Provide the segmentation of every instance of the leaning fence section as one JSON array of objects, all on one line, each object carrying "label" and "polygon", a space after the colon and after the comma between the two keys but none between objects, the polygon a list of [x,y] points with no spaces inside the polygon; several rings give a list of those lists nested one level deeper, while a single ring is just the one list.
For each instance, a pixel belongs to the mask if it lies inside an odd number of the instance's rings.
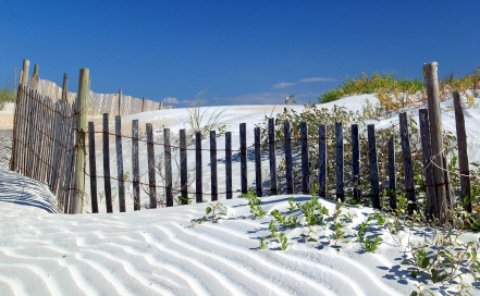
[{"label": "leaning fence section", "polygon": [[57,196],[59,209],[65,212],[70,212],[70,204],[73,194],[72,186],[74,171],[75,150],[74,143],[74,112],[71,104],[64,101],[53,101],[48,97],[39,95],[37,91],[25,86],[20,86],[17,93],[14,122],[11,164],[11,169],[48,185],[52,192]]}]

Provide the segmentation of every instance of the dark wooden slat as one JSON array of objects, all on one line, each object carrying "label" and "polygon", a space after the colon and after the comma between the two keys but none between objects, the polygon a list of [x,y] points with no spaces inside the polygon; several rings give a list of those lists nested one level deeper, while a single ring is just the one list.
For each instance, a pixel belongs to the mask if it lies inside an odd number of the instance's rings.
[{"label": "dark wooden slat", "polygon": [[255,159],[255,164],[256,186],[256,195],[259,197],[263,196],[262,195],[262,181],[261,160],[261,144],[260,131],[260,127],[255,127],[254,132],[254,137]]},{"label": "dark wooden slat", "polygon": [[308,147],[308,133],[307,126],[306,122],[301,122],[300,127],[301,154],[301,158],[302,164],[301,168],[302,170],[302,189],[303,193],[308,194],[310,191],[310,186],[309,182],[310,174],[309,162]]},{"label": "dark wooden slat", "polygon": [[269,153],[270,175],[270,194],[275,195],[276,195],[278,191],[277,186],[276,162],[275,143],[275,126],[274,119],[269,117],[268,122],[268,131]]},{"label": "dark wooden slat", "polygon": [[291,139],[291,129],[290,122],[285,120],[284,125],[284,148],[286,167],[286,193],[289,194],[293,194],[294,190],[293,166],[292,152]]},{"label": "dark wooden slat", "polygon": [[425,180],[426,186],[427,202],[427,213],[430,212],[428,209],[436,204],[431,202],[435,199],[435,191],[434,184],[435,184],[433,171],[433,167],[430,162],[432,154],[431,148],[431,144],[430,140],[431,138],[429,118],[427,109],[419,109],[419,119],[421,140],[422,152],[422,158]]},{"label": "dark wooden slat", "polygon": [[92,209],[92,213],[98,213],[98,208],[97,185],[96,164],[95,141],[95,131],[93,122],[89,122],[88,125],[89,149],[89,165],[90,185],[91,205]]},{"label": "dark wooden slat", "polygon": [[211,200],[214,201],[218,200],[218,193],[217,162],[217,153],[216,136],[216,132],[214,131],[210,131],[210,156],[211,178]]},{"label": "dark wooden slat", "polygon": [[319,161],[319,165],[318,163],[319,169],[319,197],[326,197],[327,189],[327,183],[326,179],[327,171],[327,152],[326,125],[323,124],[319,126]]},{"label": "dark wooden slat", "polygon": [[399,113],[400,123],[400,131],[402,151],[404,166],[405,181],[406,195],[408,202],[407,210],[410,215],[416,208],[416,200],[414,184],[413,175],[413,168],[411,156],[411,151],[410,151],[408,126],[407,115],[405,112]]},{"label": "dark wooden slat", "polygon": [[109,122],[108,113],[104,113],[103,116],[103,167],[105,196],[106,200],[106,205],[107,213],[113,213],[112,198],[111,188],[110,171],[110,159],[109,148],[110,150],[109,143]]},{"label": "dark wooden slat", "polygon": [[170,133],[170,129],[166,128],[164,130],[164,147],[165,169],[165,188],[166,202],[166,206],[169,207],[173,206],[173,192],[172,169],[172,159],[171,148]]},{"label": "dark wooden slat", "polygon": [[116,138],[115,136],[116,149],[117,171],[118,186],[119,204],[119,212],[126,212],[125,197],[125,187],[124,178],[123,159],[121,125],[121,116],[115,116],[115,130]]},{"label": "dark wooden slat", "polygon": [[155,158],[154,145],[153,132],[153,128],[151,123],[146,123],[147,150],[148,166],[148,170],[149,192],[149,208],[157,208],[157,202],[156,181],[156,171]]},{"label": "dark wooden slat", "polygon": [[138,147],[139,131],[138,120],[133,120],[132,123],[132,168],[133,182],[132,184],[133,188],[134,210],[136,211],[141,209],[140,190],[139,181],[140,183],[139,168],[139,145]]},{"label": "dark wooden slat", "polygon": [[377,153],[375,127],[373,124],[367,125],[368,135],[369,154],[370,168],[370,174],[371,192],[372,204],[373,208],[379,209],[381,208],[380,195],[379,181]]},{"label": "dark wooden slat", "polygon": [[185,129],[181,129],[179,132],[180,150],[180,163],[181,177],[180,175],[181,181],[180,179],[181,185],[181,196],[185,198],[188,198],[188,179],[187,160],[186,139],[186,133]]},{"label": "dark wooden slat", "polygon": [[239,126],[240,132],[240,150],[241,172],[241,190],[242,194],[247,194],[248,192],[247,169],[247,153],[246,128],[246,124],[242,122]]},{"label": "dark wooden slat", "polygon": [[360,184],[360,156],[359,135],[358,124],[351,124],[352,146],[352,162],[353,184],[353,198],[356,200],[360,200],[361,192],[359,188]]},{"label": "dark wooden slat", "polygon": [[198,203],[203,202],[202,185],[202,136],[200,131],[196,131],[195,134],[195,143],[196,151],[195,149],[196,159],[196,202]]},{"label": "dark wooden slat", "polygon": [[343,126],[342,122],[338,122],[335,124],[336,142],[336,199],[340,199],[343,202],[345,199],[344,184],[344,155],[343,132]]},{"label": "dark wooden slat", "polygon": [[460,95],[458,92],[454,92],[454,103],[456,126],[457,138],[458,152],[459,168],[461,176],[460,175],[461,193],[460,198],[466,211],[470,212],[472,211],[471,196],[471,190],[468,153],[467,148],[467,139],[465,123],[464,112],[461,104]]},{"label": "dark wooden slat", "polygon": [[225,137],[225,155],[226,167],[225,165],[226,171],[226,198],[231,200],[232,196],[232,136],[231,132],[226,132]]},{"label": "dark wooden slat", "polygon": [[395,148],[394,135],[392,135],[389,140],[388,145],[388,160],[389,182],[389,204],[391,209],[394,210],[396,209],[396,180],[395,159]]}]

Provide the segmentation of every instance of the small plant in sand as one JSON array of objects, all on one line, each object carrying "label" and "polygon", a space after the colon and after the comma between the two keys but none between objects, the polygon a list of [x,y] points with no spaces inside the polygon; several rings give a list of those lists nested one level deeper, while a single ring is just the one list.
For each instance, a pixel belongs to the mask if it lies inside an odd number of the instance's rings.
[{"label": "small plant in sand", "polygon": [[261,200],[257,197],[253,190],[254,189],[250,189],[248,193],[242,195],[242,198],[244,198],[248,200],[248,204],[250,208],[250,212],[256,219],[260,219],[264,217],[266,213],[262,208],[260,205],[261,204]]},{"label": "small plant in sand", "polygon": [[205,211],[205,215],[201,218],[192,220],[193,227],[204,222],[210,221],[213,223],[218,223],[227,213],[227,208],[221,202],[215,201],[216,202],[212,202],[206,207]]}]

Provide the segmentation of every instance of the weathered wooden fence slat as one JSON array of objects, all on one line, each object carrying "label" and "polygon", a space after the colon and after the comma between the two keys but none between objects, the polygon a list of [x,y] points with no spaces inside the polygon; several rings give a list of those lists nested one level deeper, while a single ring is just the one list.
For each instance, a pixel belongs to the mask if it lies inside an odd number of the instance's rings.
[{"label": "weathered wooden fence slat", "polygon": [[217,163],[217,148],[216,135],[216,131],[210,131],[210,156],[211,178],[211,201],[215,201],[218,200],[218,190]]},{"label": "weathered wooden fence slat", "polygon": [[196,172],[196,202],[198,203],[203,202],[202,185],[202,134],[200,131],[196,131],[195,134],[195,150],[196,158],[195,156],[196,166],[195,168]]},{"label": "weathered wooden fence slat", "polygon": [[112,196],[111,188],[110,169],[110,155],[109,150],[110,152],[109,139],[109,114],[104,112],[103,117],[103,164],[104,186],[105,193],[106,207],[107,213],[113,213]]},{"label": "weathered wooden fence slat", "polygon": [[139,124],[138,120],[133,120],[132,123],[132,181],[133,196],[134,204],[134,210],[136,211],[141,209],[140,191],[140,187],[139,182],[140,182],[139,163]]},{"label": "weathered wooden fence slat", "polygon": [[247,150],[246,129],[246,123],[242,123],[239,125],[240,135],[240,154],[241,168],[240,166],[241,172],[240,171],[241,176],[241,192],[242,194],[246,194],[248,193],[247,172]]},{"label": "weathered wooden fence slat", "polygon": [[343,202],[345,199],[344,184],[344,154],[343,131],[343,123],[338,121],[335,125],[336,153],[335,161],[336,165],[336,200],[340,199]]},{"label": "weathered wooden fence slat", "polygon": [[307,195],[310,191],[310,186],[309,182],[310,174],[309,160],[308,137],[308,132],[307,123],[305,122],[301,122],[300,127],[300,134],[301,150],[301,154],[302,182],[302,192]]},{"label": "weathered wooden fence slat", "polygon": [[319,165],[318,163],[319,169],[319,193],[318,193],[320,197],[326,197],[327,189],[326,174],[327,176],[327,141],[326,136],[327,134],[326,125],[323,124],[319,126],[319,135],[318,139],[319,143],[319,158],[318,156]]},{"label": "weathered wooden fence slat", "polygon": [[290,122],[285,120],[284,125],[284,151],[285,155],[286,173],[286,193],[289,194],[293,194],[294,190],[293,166],[292,152],[291,137],[291,129]]},{"label": "weathered wooden fence slat", "polygon": [[353,198],[358,201],[361,196],[361,192],[359,188],[360,186],[360,158],[359,139],[359,135],[358,124],[351,124],[352,146],[352,166],[353,188]]},{"label": "weathered wooden fence slat", "polygon": [[225,159],[226,187],[226,198],[231,200],[233,196],[232,191],[232,133],[230,132],[226,132],[225,137]]},{"label": "weathered wooden fence slat", "polygon": [[278,191],[277,186],[277,179],[276,164],[275,141],[275,123],[273,118],[269,118],[268,121],[268,136],[269,154],[270,176],[270,194],[275,195],[276,195]]},{"label": "weathered wooden fence slat", "polygon": [[[430,139],[431,139],[429,118],[427,109],[419,109],[419,115],[420,135],[422,150],[422,158],[424,174],[426,186],[427,203],[426,204],[427,209],[428,209],[435,204],[431,202],[435,199],[435,194],[433,168],[431,164],[431,155],[432,157],[431,144]],[[430,211],[427,210],[427,214]]]},{"label": "weathered wooden fence slat", "polygon": [[173,190],[172,167],[172,155],[171,148],[170,133],[170,129],[165,128],[163,132],[164,136],[164,144],[165,178],[165,188],[166,206],[169,207],[173,206]]},{"label": "weathered wooden fence slat", "polygon": [[181,197],[184,198],[188,199],[188,179],[187,158],[187,148],[186,150],[187,145],[186,136],[186,130],[182,128],[179,132],[179,136],[180,156],[180,175]]},{"label": "weathered wooden fence slat", "polygon": [[88,125],[89,149],[89,164],[90,186],[90,191],[91,203],[92,213],[98,213],[98,208],[97,185],[96,163],[95,142],[95,130],[93,122],[89,122]]},{"label": "weathered wooden fence slat", "polygon": [[255,161],[256,191],[256,195],[259,197],[263,196],[262,195],[262,181],[261,160],[261,132],[260,127],[255,127],[254,132],[254,143],[255,157]]},{"label": "weathered wooden fence slat", "polygon": [[148,169],[148,173],[149,193],[149,208],[157,208],[157,201],[156,180],[156,171],[155,154],[154,147],[153,128],[151,123],[146,123],[147,149]]},{"label": "weathered wooden fence slat", "polygon": [[471,188],[470,179],[469,162],[467,148],[467,139],[465,121],[464,112],[461,103],[460,95],[457,91],[453,93],[454,99],[455,118],[456,124],[457,142],[458,150],[459,170],[460,176],[461,192],[460,199],[463,203],[464,208],[469,212],[473,211],[472,210],[471,197]]},{"label": "weathered wooden fence slat", "polygon": [[389,185],[388,190],[389,188],[389,204],[391,209],[394,210],[397,208],[396,197],[396,182],[395,159],[395,146],[394,135],[392,135],[389,140],[388,145],[388,169]]},{"label": "weathered wooden fence slat", "polygon": [[122,139],[121,116],[117,115],[115,118],[115,136],[116,156],[117,172],[118,186],[119,208],[119,212],[126,212],[125,195],[125,188],[123,162]]},{"label": "weathered wooden fence slat", "polygon": [[371,124],[367,126],[368,140],[369,150],[370,172],[371,195],[372,200],[372,204],[374,208],[379,209],[381,208],[380,195],[379,181],[377,153],[376,139],[375,130],[375,125]]},{"label": "weathered wooden fence slat", "polygon": [[413,165],[411,157],[410,142],[409,137],[407,115],[405,112],[399,113],[401,143],[403,159],[405,179],[405,185],[406,195],[408,203],[407,209],[409,214],[412,214],[416,207],[416,200],[414,184],[413,175]]}]

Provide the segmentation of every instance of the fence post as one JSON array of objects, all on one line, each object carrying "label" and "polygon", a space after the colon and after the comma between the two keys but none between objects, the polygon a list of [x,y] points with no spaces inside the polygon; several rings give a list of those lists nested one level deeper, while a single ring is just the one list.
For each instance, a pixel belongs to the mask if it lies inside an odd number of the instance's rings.
[{"label": "fence post", "polygon": [[145,110],[145,100],[147,99],[143,98],[142,99],[141,112],[144,112]]},{"label": "fence post", "polygon": [[86,155],[86,147],[85,142],[87,127],[87,117],[88,99],[90,88],[90,84],[89,69],[85,68],[80,70],[78,93],[74,108],[76,108],[75,115],[75,142],[76,152],[75,169],[74,188],[73,213],[83,213],[83,199],[85,195],[85,177]]},{"label": "fence post", "polygon": [[389,140],[388,145],[388,160],[389,182],[389,204],[391,209],[394,210],[396,209],[396,181],[395,160],[395,145],[394,136],[393,133]]},{"label": "fence post", "polygon": [[166,202],[166,206],[169,207],[173,206],[173,192],[172,169],[172,157],[171,148],[170,133],[170,129],[166,128],[164,128],[164,146],[165,168],[165,188]]},{"label": "fence post", "polygon": [[202,136],[201,131],[196,131],[195,134],[195,141],[196,163],[196,202],[198,203],[203,202],[202,187]]},{"label": "fence post", "polygon": [[247,152],[246,129],[246,125],[245,123],[241,123],[239,127],[240,131],[240,149],[241,171],[241,192],[242,194],[246,194],[248,193],[247,172]]},{"label": "fence post", "polygon": [[226,167],[225,165],[226,171],[226,198],[231,200],[232,196],[232,136],[231,132],[226,132],[225,137],[225,155]]},{"label": "fence post", "polygon": [[179,136],[180,156],[180,163],[181,177],[180,175],[181,181],[180,179],[181,185],[181,196],[184,198],[188,198],[188,174],[187,165],[186,134],[186,130],[182,128],[179,132]]},{"label": "fence post", "polygon": [[377,209],[381,209],[380,194],[379,183],[378,166],[377,151],[375,133],[375,127],[372,123],[367,126],[368,132],[369,158],[370,162],[370,177],[371,185],[372,203],[373,207]]},{"label": "fence post", "polygon": [[103,165],[104,185],[105,193],[106,207],[107,213],[113,213],[112,197],[111,190],[110,167],[110,153],[109,136],[110,138],[109,131],[109,114],[104,112],[103,117]]},{"label": "fence post", "polygon": [[28,84],[29,68],[30,62],[28,59],[24,59],[23,62],[22,70],[20,78],[20,84],[21,86],[25,86]]},{"label": "fence post", "polygon": [[360,179],[360,164],[359,160],[360,158],[359,141],[359,137],[358,124],[352,124],[351,126],[352,144],[352,157],[353,179],[353,198],[356,200],[360,200],[360,195],[361,195],[359,187]]},{"label": "fence post", "polygon": [[98,213],[98,209],[97,188],[96,163],[95,142],[95,131],[93,122],[88,122],[89,147],[89,160],[90,182],[90,189],[91,199],[92,213]]},{"label": "fence post", "polygon": [[139,168],[139,153],[138,155],[139,147],[139,124],[138,120],[132,120],[132,172],[133,178],[132,183],[133,191],[134,207],[134,211],[141,210],[140,190],[139,181],[140,183]]},{"label": "fence post", "polygon": [[255,127],[254,131],[254,135],[255,157],[255,164],[256,186],[256,195],[259,197],[263,196],[262,195],[262,182],[261,161],[261,150],[260,127]]},{"label": "fence post", "polygon": [[277,194],[277,185],[276,164],[275,141],[275,127],[274,118],[269,118],[268,121],[268,131],[269,153],[270,175],[270,194],[275,195]]},{"label": "fence post", "polygon": [[435,186],[435,200],[432,201],[432,206],[431,210],[428,214],[428,216],[434,216],[439,219],[442,223],[446,221],[447,217],[447,202],[445,181],[443,169],[443,160],[442,156],[444,152],[443,143],[443,137],[441,121],[440,106],[439,84],[438,81],[438,63],[432,62],[433,63],[423,65],[423,73],[426,85],[428,100],[428,106],[430,122],[432,157],[431,161],[433,166],[434,166],[433,171]]},{"label": "fence post", "polygon": [[62,89],[62,93],[61,100],[65,102],[68,102],[68,74],[66,73],[64,73],[63,78]]},{"label": "fence post", "polygon": [[343,126],[342,122],[338,122],[335,124],[336,140],[336,200],[340,199],[342,202],[345,200],[344,187],[344,155],[343,132]]},{"label": "fence post", "polygon": [[457,137],[458,153],[459,165],[461,188],[461,198],[464,207],[468,212],[472,212],[472,205],[470,200],[471,196],[470,180],[469,171],[469,164],[467,148],[467,140],[465,123],[464,112],[461,104],[460,95],[456,90],[453,95],[454,99],[454,103],[456,126]]},{"label": "fence post", "polygon": [[300,127],[301,146],[302,174],[302,187],[303,193],[308,194],[310,191],[310,186],[309,182],[310,174],[309,162],[308,147],[308,132],[307,123],[305,122],[301,122]]},{"label": "fence post", "polygon": [[327,171],[327,152],[326,125],[323,124],[319,126],[319,193],[319,197],[326,197],[327,187],[326,177]]},{"label": "fence post", "polygon": [[125,197],[125,190],[124,177],[123,160],[122,141],[121,120],[121,116],[117,115],[115,118],[115,130],[116,138],[115,136],[116,150],[117,172],[118,184],[119,206],[119,212],[126,212]]},{"label": "fence post", "polygon": [[416,207],[416,200],[414,184],[413,175],[413,167],[409,142],[409,137],[407,115],[405,112],[399,113],[401,143],[402,149],[404,167],[405,181],[405,185],[406,195],[408,203],[407,209],[409,214],[412,214]]},{"label": "fence post", "polygon": [[294,190],[293,166],[292,152],[291,145],[291,126],[289,121],[285,121],[284,124],[284,147],[286,167],[286,193],[289,194],[293,194]]}]

